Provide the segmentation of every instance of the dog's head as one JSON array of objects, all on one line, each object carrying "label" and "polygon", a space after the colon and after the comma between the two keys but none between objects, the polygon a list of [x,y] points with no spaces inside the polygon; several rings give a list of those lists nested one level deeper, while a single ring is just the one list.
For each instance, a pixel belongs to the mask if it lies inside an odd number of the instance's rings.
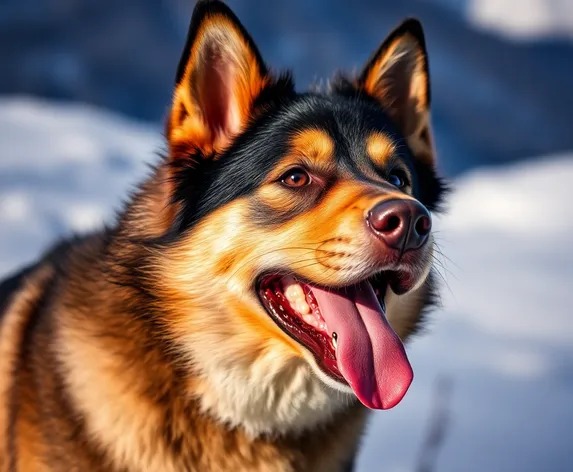
[{"label": "dog's head", "polygon": [[169,150],[161,191],[166,205],[156,205],[153,226],[163,239],[161,250],[152,252],[156,297],[163,306],[162,320],[177,350],[187,358],[194,372],[189,389],[200,396],[204,407],[228,422],[241,424],[254,433],[301,429],[317,422],[356,397],[370,408],[388,409],[400,401],[411,383],[412,372],[400,340],[415,327],[428,296],[433,247],[430,212],[437,209],[444,186],[436,175],[429,117],[430,97],[427,60],[422,29],[416,20],[405,21],[383,42],[356,79],[336,79],[327,90],[297,94],[289,76],[271,75],[252,40],[232,12],[220,2],[200,2],[195,10],[179,68],[166,132]]}]

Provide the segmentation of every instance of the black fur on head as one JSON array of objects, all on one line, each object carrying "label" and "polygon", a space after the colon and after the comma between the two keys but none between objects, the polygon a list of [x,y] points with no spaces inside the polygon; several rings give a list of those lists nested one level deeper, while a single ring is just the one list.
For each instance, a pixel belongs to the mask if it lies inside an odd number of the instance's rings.
[{"label": "black fur on head", "polygon": [[[264,91],[268,96],[259,98],[259,102],[265,105],[266,111],[255,119],[224,153],[215,159],[200,155],[199,151],[187,160],[173,162],[175,189],[173,201],[183,206],[177,224],[179,232],[188,228],[207,214],[219,207],[256,189],[275,165],[287,152],[288,140],[299,130],[316,127],[326,130],[336,143],[336,160],[343,172],[351,172],[357,179],[369,179],[359,169],[366,159],[364,145],[365,137],[373,131],[379,131],[389,135],[398,144],[396,153],[391,164],[406,167],[414,180],[414,196],[432,211],[439,211],[447,186],[433,166],[415,158],[398,129],[373,99],[355,90],[351,95],[347,89],[342,94],[335,87],[331,92],[293,94],[287,85],[279,81],[279,87]],[[376,169],[383,177],[391,169]]]}]

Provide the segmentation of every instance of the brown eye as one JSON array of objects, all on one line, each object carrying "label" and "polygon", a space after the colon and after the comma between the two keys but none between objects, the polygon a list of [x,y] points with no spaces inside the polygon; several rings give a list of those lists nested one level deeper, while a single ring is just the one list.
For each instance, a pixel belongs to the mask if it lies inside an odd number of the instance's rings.
[{"label": "brown eye", "polygon": [[289,187],[297,188],[305,186],[310,183],[311,179],[308,173],[304,170],[300,168],[296,168],[290,170],[284,174],[281,178],[281,182],[285,185]]}]

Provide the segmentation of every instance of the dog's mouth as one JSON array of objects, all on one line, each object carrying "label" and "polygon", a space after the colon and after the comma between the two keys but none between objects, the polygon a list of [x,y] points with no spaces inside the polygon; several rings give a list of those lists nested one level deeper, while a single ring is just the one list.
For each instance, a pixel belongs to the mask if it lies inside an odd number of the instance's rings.
[{"label": "dog's mouth", "polygon": [[389,409],[398,404],[404,396],[413,379],[413,373],[401,341],[386,319],[384,299],[387,283],[380,275],[374,280],[366,280],[351,286],[339,288],[325,288],[299,281],[292,276],[268,275],[260,279],[258,290],[262,303],[278,326],[312,353],[320,369],[334,380],[350,386],[360,401],[366,406],[373,409]]}]

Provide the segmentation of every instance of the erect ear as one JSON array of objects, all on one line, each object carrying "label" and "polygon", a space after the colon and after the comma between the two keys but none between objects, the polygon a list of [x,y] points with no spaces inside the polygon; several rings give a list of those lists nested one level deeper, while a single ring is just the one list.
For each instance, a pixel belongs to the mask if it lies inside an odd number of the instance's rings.
[{"label": "erect ear", "polygon": [[423,30],[419,20],[407,19],[391,33],[375,52],[359,76],[357,86],[378,101],[403,133],[414,153],[433,163],[434,155],[429,119],[430,103],[430,87],[427,55]]},{"label": "erect ear", "polygon": [[266,67],[252,40],[233,12],[224,4],[218,1],[203,1],[198,2],[192,16],[185,48],[178,68],[172,106],[167,125],[167,135],[172,157],[176,159],[179,155],[189,155],[189,150],[200,150],[204,156],[219,152],[229,145],[233,138],[243,130],[248,121],[255,99],[269,80]]}]

